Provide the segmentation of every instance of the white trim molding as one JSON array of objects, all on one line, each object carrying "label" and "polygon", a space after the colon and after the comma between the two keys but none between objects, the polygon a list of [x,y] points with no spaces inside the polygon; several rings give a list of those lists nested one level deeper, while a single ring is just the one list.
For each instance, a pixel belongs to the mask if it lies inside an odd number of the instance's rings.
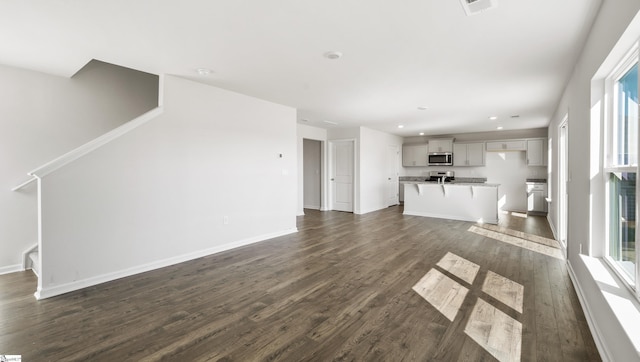
[{"label": "white trim molding", "polygon": [[23,271],[22,264],[17,264],[13,265],[9,265],[4,267],[0,267],[0,275],[6,274]]},{"label": "white trim molding", "polygon": [[560,241],[554,223],[553,223],[549,213],[547,213],[546,217],[551,230],[555,240]]},{"label": "white trim molding", "polygon": [[594,341],[602,359],[605,362],[613,361],[605,343],[602,339],[603,334],[599,329],[594,319],[594,314],[588,302],[588,299],[584,293],[578,281],[572,266],[569,260],[567,260],[567,267],[570,279],[575,290],[583,310],[591,333],[594,339]]},{"label": "white trim molding", "polygon": [[163,107],[157,107],[128,122],[77,148],[63,155],[28,173],[28,175],[33,176],[42,177],[72,162],[117,138],[148,122],[155,118],[163,113]]},{"label": "white trim molding", "polygon": [[33,182],[36,181],[37,178],[33,176],[30,176],[29,179],[17,185],[10,190],[13,191],[17,191],[27,186]]},{"label": "white trim molding", "polygon": [[27,270],[31,266],[29,260],[29,254],[35,250],[38,249],[39,244],[37,243],[36,243],[24,251],[23,252],[22,259],[23,263],[22,266],[22,270]]}]

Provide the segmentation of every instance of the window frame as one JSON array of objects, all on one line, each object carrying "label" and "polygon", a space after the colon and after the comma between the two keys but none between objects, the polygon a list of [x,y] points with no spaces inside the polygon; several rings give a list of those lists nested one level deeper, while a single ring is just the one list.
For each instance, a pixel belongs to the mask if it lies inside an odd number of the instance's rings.
[{"label": "window frame", "polygon": [[[627,165],[617,165],[616,125],[618,118],[618,82],[636,63],[640,68],[640,40],[635,43],[605,80],[606,103],[605,114],[606,127],[605,148],[605,163],[602,174],[605,179],[605,233],[606,237],[604,261],[626,285],[639,301],[640,299],[640,249],[636,247],[639,236],[635,234],[635,280],[631,280],[629,276],[616,261],[610,256],[611,214],[611,185],[610,181],[612,173],[636,173],[636,181],[640,175],[640,170],[637,159],[635,164]],[[640,182],[636,182],[635,216],[637,220],[640,209],[638,204],[639,200]],[[637,140],[636,145],[638,149],[636,149],[638,159],[640,159],[640,118],[635,136]],[[638,77],[640,78],[640,71]]]}]

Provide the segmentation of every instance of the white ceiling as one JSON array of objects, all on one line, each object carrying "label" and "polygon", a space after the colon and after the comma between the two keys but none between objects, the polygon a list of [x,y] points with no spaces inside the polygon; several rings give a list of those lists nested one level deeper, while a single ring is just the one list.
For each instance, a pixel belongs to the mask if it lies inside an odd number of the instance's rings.
[{"label": "white ceiling", "polygon": [[[500,124],[505,130],[546,127],[572,70],[602,0],[498,0],[498,7],[473,16],[466,16],[459,0],[160,0],[3,0],[0,4],[0,63],[70,77],[92,58],[152,73],[179,75],[249,95],[297,108],[300,122],[330,128],[324,121],[338,122],[338,127],[365,126],[404,136],[492,131]],[[329,51],[341,51],[344,57],[330,61],[322,55]],[[207,76],[197,75],[197,68],[209,68],[214,72]],[[419,111],[417,106],[428,106],[429,110]]]}]

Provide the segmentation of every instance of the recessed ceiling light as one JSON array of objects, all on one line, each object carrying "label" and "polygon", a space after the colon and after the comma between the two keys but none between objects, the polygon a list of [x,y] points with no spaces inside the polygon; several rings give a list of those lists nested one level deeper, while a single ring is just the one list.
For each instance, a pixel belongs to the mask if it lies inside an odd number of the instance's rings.
[{"label": "recessed ceiling light", "polygon": [[514,118],[518,118],[521,116],[519,115],[512,115],[509,117]]},{"label": "recessed ceiling light", "polygon": [[338,123],[336,122],[324,120],[323,122],[329,124],[333,125],[337,125]]},{"label": "recessed ceiling light", "polygon": [[429,108],[426,106],[418,106],[417,109],[420,110],[426,110]]},{"label": "recessed ceiling light", "polygon": [[498,130],[503,130],[503,127],[502,126],[498,126],[497,129]]},{"label": "recessed ceiling light", "polygon": [[401,129],[402,128],[404,128],[404,125],[398,125],[397,127]]},{"label": "recessed ceiling light", "polygon": [[499,117],[495,116],[490,116],[489,119],[491,120],[495,120]]},{"label": "recessed ceiling light", "polygon": [[329,59],[334,60],[341,58],[343,54],[341,52],[335,51],[330,51],[325,53],[324,52],[324,56]]},{"label": "recessed ceiling light", "polygon": [[202,76],[206,76],[214,72],[210,69],[204,68],[199,68],[195,70],[197,71],[197,73]]},{"label": "recessed ceiling light", "polygon": [[424,132],[420,132],[419,134],[420,136],[424,136],[425,133]]}]

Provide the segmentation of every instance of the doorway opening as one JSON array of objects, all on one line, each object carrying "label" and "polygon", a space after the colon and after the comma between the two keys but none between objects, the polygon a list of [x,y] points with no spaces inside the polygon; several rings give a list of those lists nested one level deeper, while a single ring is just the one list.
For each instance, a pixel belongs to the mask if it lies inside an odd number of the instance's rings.
[{"label": "doorway opening", "polygon": [[308,209],[321,210],[322,206],[322,164],[323,160],[322,153],[322,142],[317,140],[307,139],[303,139],[303,208]]}]

